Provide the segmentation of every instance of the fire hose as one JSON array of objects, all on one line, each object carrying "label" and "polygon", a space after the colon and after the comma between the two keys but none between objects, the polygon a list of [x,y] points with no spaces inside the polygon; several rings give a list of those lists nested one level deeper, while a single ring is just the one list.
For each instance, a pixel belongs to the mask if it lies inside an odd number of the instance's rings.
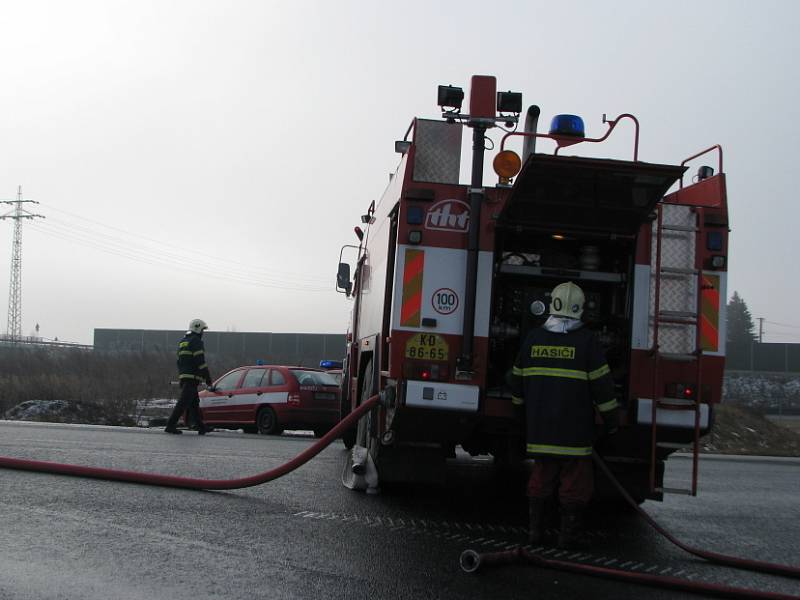
[{"label": "fire hose", "polygon": [[691,581],[673,577],[633,572],[554,559],[547,559],[521,548],[510,551],[479,554],[472,550],[466,550],[461,554],[460,563],[462,570],[469,573],[476,572],[481,566],[494,566],[525,563],[535,566],[574,573],[639,584],[732,599],[798,600],[800,596],[758,591],[717,584]]},{"label": "fire hose", "polygon": [[315,443],[288,462],[272,469],[252,476],[234,479],[209,479],[162,475],[105,468],[65,464],[43,461],[5,457],[0,457],[0,467],[15,469],[136,483],[168,487],[204,490],[228,490],[256,486],[276,479],[298,468],[310,460],[357,422],[360,417],[378,405],[380,398],[376,395],[364,402]]},{"label": "fire hose", "polygon": [[[658,587],[727,598],[744,599],[799,600],[800,596],[760,591],[717,584],[691,581],[673,577],[634,572],[542,557],[521,547],[509,551],[480,554],[472,550],[465,550],[460,557],[460,566],[464,572],[473,573],[483,566],[489,566],[526,563],[541,567]],[[796,578],[800,578],[800,569],[796,567],[735,557],[699,549],[681,542],[661,526],[638,505],[614,476],[606,464],[596,452],[591,455],[595,463],[611,482],[615,488],[648,524],[672,543],[687,552],[712,563],[739,569]]]}]

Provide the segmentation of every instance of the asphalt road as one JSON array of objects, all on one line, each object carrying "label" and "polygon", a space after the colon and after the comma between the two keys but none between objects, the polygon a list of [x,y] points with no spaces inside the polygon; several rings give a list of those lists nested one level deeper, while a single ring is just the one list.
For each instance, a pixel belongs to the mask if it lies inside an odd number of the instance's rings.
[{"label": "asphalt road", "polygon": [[[570,599],[605,598],[686,598],[686,594],[526,567],[502,567],[476,575],[462,574],[457,563],[462,549],[497,550],[525,543],[526,505],[516,482],[498,478],[489,462],[461,459],[451,464],[443,487],[386,489],[377,497],[347,490],[339,483],[345,452],[338,441],[310,463],[282,479],[258,487],[227,492],[199,492],[0,469],[0,598],[43,600],[57,599],[344,598]],[[719,552],[800,566],[800,460],[703,458],[699,497],[669,496],[665,502],[644,504],[654,517],[685,542]],[[0,422],[0,455],[195,477],[230,478],[258,473],[286,461],[314,442],[313,438],[253,436],[228,432],[171,436],[152,430]],[[576,559],[583,562],[800,595],[799,581],[758,575],[703,564],[660,538],[636,516],[600,510],[591,517],[591,546]],[[668,480],[688,478],[691,461],[675,456],[668,465]],[[543,549],[546,556],[568,558],[549,548]]]}]

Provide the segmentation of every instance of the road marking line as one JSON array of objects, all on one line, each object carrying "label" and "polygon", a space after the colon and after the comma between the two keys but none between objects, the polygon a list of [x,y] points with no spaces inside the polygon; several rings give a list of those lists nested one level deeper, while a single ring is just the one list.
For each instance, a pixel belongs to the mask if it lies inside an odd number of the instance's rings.
[{"label": "road marking line", "polygon": [[292,516],[311,519],[358,523],[369,527],[382,526],[393,532],[402,531],[414,534],[423,534],[444,540],[461,542],[495,548],[503,547],[507,551],[522,547],[529,552],[551,557],[597,564],[603,563],[607,566],[617,564],[616,568],[635,571],[646,567],[644,572],[650,573],[660,569],[660,575],[673,572],[673,576],[682,576],[686,579],[696,579],[697,574],[682,569],[675,571],[675,567],[668,567],[629,560],[620,563],[622,559],[605,556],[595,557],[590,553],[562,551],[556,548],[541,546],[534,548],[530,544],[524,545],[505,539],[481,537],[472,537],[463,531],[480,532],[490,531],[494,532],[526,534],[528,529],[521,527],[450,521],[432,521],[424,519],[413,519],[373,516],[345,515],[325,512],[297,511]]}]

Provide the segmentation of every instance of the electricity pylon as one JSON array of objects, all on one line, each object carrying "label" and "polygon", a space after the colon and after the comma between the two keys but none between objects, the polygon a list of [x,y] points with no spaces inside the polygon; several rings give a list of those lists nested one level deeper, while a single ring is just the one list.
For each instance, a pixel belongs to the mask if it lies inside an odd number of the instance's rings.
[{"label": "electricity pylon", "polygon": [[44,215],[34,214],[21,207],[25,203],[39,204],[38,202],[22,199],[22,187],[18,186],[17,200],[2,200],[0,203],[13,205],[13,209],[4,215],[0,215],[0,220],[10,219],[14,220],[14,232],[12,244],[11,270],[9,290],[7,333],[8,339],[13,342],[19,341],[22,337],[22,321],[21,317],[22,307],[21,290],[22,242],[22,219],[44,218]]}]

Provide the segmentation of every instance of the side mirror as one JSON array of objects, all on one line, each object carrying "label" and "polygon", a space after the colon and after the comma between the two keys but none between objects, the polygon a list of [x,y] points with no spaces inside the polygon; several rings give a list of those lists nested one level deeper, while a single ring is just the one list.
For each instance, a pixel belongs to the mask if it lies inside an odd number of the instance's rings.
[{"label": "side mirror", "polygon": [[338,266],[337,279],[337,291],[344,292],[348,297],[350,294],[352,289],[352,285],[350,273],[350,264],[341,261]]},{"label": "side mirror", "polygon": [[410,149],[411,145],[410,141],[403,140],[401,141],[395,141],[395,152],[403,155],[407,154]]}]

